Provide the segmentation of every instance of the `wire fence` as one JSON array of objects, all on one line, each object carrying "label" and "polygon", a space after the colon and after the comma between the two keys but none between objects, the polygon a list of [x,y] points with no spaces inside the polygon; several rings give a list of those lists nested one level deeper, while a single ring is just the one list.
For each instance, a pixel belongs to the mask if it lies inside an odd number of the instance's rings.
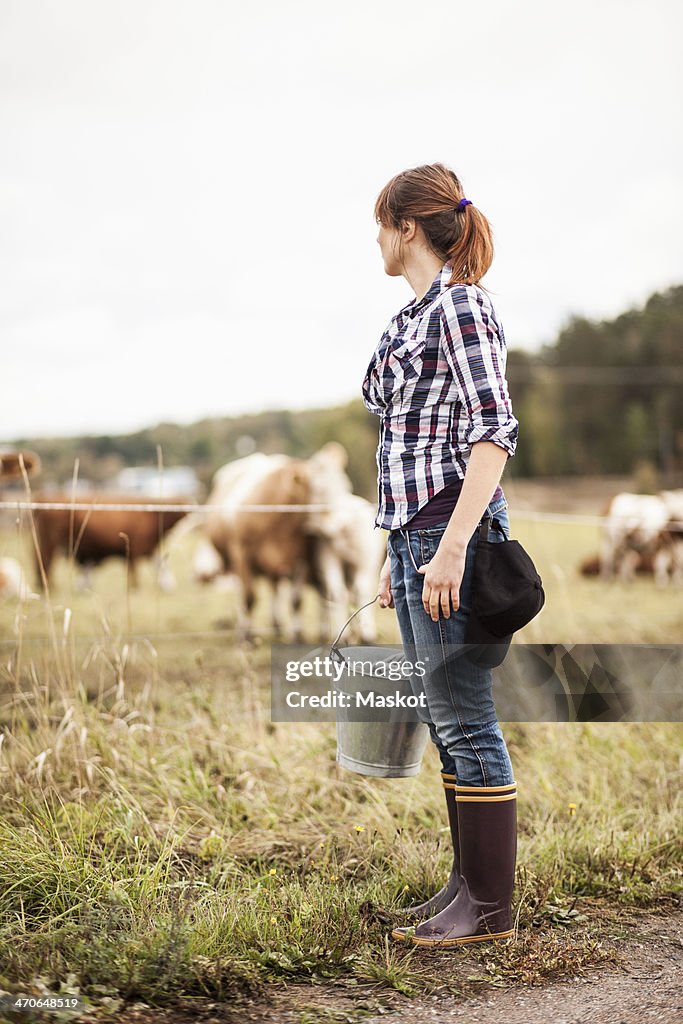
[{"label": "wire fence", "polygon": [[[273,504],[226,503],[222,504],[168,503],[149,502],[141,503],[102,502],[81,500],[77,501],[44,501],[0,500],[0,508],[15,512],[34,510],[93,511],[180,512],[197,514],[236,512],[263,513],[308,513],[338,510],[338,506],[333,503]],[[599,515],[582,513],[545,512],[518,508],[513,505],[510,510],[516,519],[590,525],[602,525],[609,519],[621,519],[639,526],[640,518],[637,512],[632,511],[622,514]],[[666,526],[683,527],[683,519],[668,518]],[[683,507],[683,490],[681,490],[681,504]],[[642,497],[654,497],[649,494]]]},{"label": "wire fence", "polygon": [[17,511],[32,509],[95,511],[155,511],[212,512],[240,511],[251,512],[309,512],[331,510],[337,507],[332,503],[268,504],[226,503],[222,504],[166,503],[118,503],[87,501],[35,501],[31,502],[21,501],[0,501],[0,508],[10,508]]}]

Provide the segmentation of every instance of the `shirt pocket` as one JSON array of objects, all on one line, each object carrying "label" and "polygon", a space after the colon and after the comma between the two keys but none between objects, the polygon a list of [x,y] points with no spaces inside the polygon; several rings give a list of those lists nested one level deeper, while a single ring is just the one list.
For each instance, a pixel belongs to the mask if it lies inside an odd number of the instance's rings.
[{"label": "shirt pocket", "polygon": [[426,340],[418,325],[408,335],[403,337],[398,344],[392,345],[387,355],[387,362],[395,377],[402,382],[410,381],[419,375],[421,371]]}]

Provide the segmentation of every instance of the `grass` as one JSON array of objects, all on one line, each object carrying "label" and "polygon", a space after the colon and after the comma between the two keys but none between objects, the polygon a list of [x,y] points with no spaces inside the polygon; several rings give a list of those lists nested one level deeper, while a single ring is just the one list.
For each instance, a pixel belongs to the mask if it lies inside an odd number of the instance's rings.
[{"label": "grass", "polygon": [[[74,592],[68,565],[62,562],[48,602],[9,603],[1,608],[0,879],[0,987],[13,990],[38,977],[73,983],[95,1003],[106,995],[161,1004],[200,998],[234,999],[282,979],[378,982],[410,995],[448,983],[443,955],[401,946],[386,937],[402,906],[421,900],[441,885],[449,867],[448,834],[437,760],[431,747],[418,777],[402,780],[364,779],[336,767],[334,725],[276,724],[269,719],[269,647],[266,641],[244,649],[220,629],[231,621],[230,596],[189,584],[190,545],[175,553],[173,569],[184,584],[172,595],[157,591],[145,566],[141,591],[127,594],[120,562],[98,570],[94,595]],[[466,957],[474,963],[468,980],[499,984],[580,973],[611,958],[598,939],[601,914],[624,907],[668,908],[679,903],[682,889],[680,724],[543,723],[503,725],[518,781],[519,850],[515,902],[518,942],[448,953],[449,964]],[[513,522],[513,530],[536,558],[549,595],[546,610],[519,638],[529,641],[671,640],[680,625],[680,604],[641,579],[631,588],[572,576],[572,565],[597,545],[589,527]],[[26,537],[10,530],[0,545],[3,554],[26,553]],[[378,612],[384,640],[396,640],[392,613]]]}]

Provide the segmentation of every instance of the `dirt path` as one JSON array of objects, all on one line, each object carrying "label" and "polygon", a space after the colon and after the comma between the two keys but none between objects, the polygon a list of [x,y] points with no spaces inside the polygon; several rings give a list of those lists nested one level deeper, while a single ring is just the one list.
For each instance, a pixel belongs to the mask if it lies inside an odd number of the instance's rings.
[{"label": "dirt path", "polygon": [[[408,998],[380,984],[305,985],[298,983],[271,986],[267,998],[233,1004],[202,1001],[193,1008],[159,1010],[139,1005],[120,1009],[115,1016],[117,1024],[238,1024],[374,1024],[448,1024],[462,1020],[472,1024],[655,1024],[681,1024],[683,1020],[683,909],[661,914],[630,909],[590,931],[614,957],[608,966],[587,969],[583,976],[536,984],[512,983],[502,989],[483,982],[471,982],[472,974],[481,974],[483,961],[463,949],[444,957],[444,983],[464,989],[464,996],[443,989],[430,996]],[[102,1022],[114,1019],[97,1014],[86,1020]],[[445,956],[430,951],[427,956]]]},{"label": "dirt path", "polygon": [[548,1024],[644,1024],[682,1024],[683,1016],[683,912],[673,916],[645,918],[641,922],[638,938],[618,950],[622,965],[592,972],[590,976],[539,986],[501,990],[458,1002],[436,998],[414,1001],[405,1007],[405,1013],[398,1007],[395,1018],[383,1015],[364,1017],[364,1024],[392,1021],[400,1023],[427,1019],[432,1024],[444,1024],[462,1019],[475,1024]]}]

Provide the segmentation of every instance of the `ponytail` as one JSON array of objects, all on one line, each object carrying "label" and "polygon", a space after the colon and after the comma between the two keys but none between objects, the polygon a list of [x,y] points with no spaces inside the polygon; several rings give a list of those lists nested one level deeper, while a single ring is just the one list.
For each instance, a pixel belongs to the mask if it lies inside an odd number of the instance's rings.
[{"label": "ponytail", "polygon": [[[447,258],[452,265],[453,271],[449,285],[460,283],[471,284],[478,284],[491,266],[493,259],[493,245],[491,228],[485,215],[471,204],[455,212],[455,217],[458,222],[457,237],[448,251]],[[433,248],[438,249],[430,239]]]}]

